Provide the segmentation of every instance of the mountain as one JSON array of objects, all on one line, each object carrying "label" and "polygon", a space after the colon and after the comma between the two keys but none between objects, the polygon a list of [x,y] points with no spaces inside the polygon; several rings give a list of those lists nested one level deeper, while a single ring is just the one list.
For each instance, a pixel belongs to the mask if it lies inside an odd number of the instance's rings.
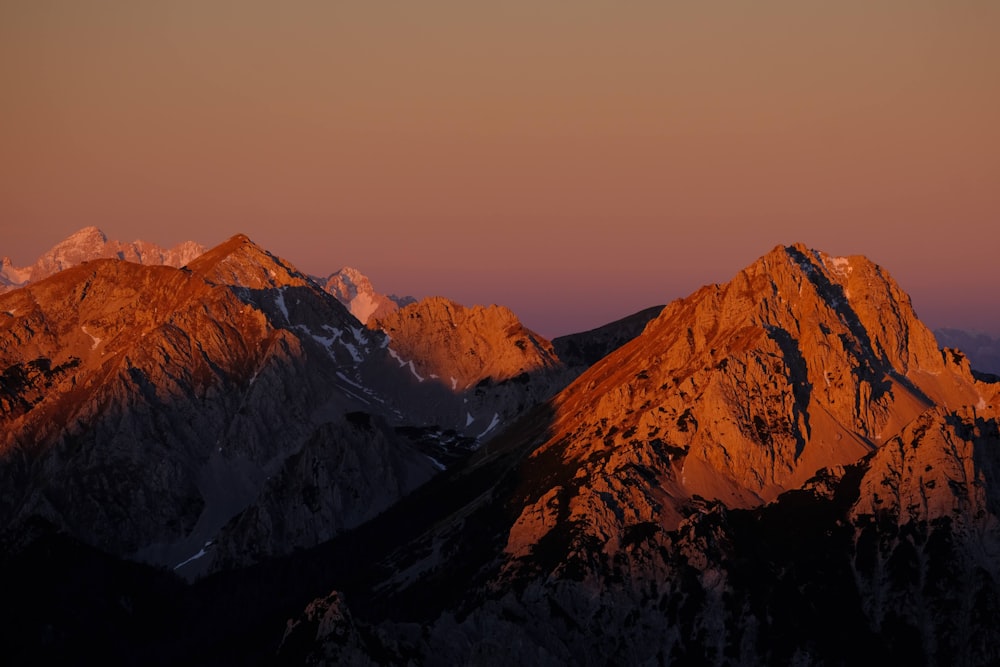
[{"label": "mountain", "polygon": [[468,308],[442,297],[432,297],[373,320],[371,326],[389,335],[391,348],[402,358],[414,360],[410,368],[418,375],[433,378],[450,385],[453,390],[466,389],[484,380],[504,381],[525,373],[554,369],[561,365],[551,343],[525,328],[508,308],[497,306]]},{"label": "mountain", "polygon": [[23,286],[32,281],[37,281],[63,270],[90,260],[104,258],[115,258],[146,265],[165,265],[181,267],[205,251],[204,247],[189,240],[167,250],[146,241],[136,241],[129,243],[111,240],[98,228],[91,226],[80,230],[58,244],[38,258],[32,266],[19,268],[13,266],[9,258],[0,259],[0,293]]},{"label": "mountain", "polygon": [[861,257],[835,258],[798,246],[778,247],[724,285],[710,285],[668,306],[637,338],[591,368],[555,400],[556,417],[540,453],[548,451],[566,461],[609,460],[628,450],[636,461],[647,456],[664,476],[660,481],[667,493],[679,499],[696,495],[723,500],[731,506],[752,506],[802,484],[820,467],[851,463],[882,443],[926,408],[935,404],[976,404],[980,398],[966,363],[941,354],[931,332],[915,317],[908,297],[882,269]]},{"label": "mountain", "polygon": [[665,306],[653,306],[621,319],[587,331],[554,338],[552,344],[558,356],[563,363],[571,367],[585,369],[641,334],[646,325],[661,313]]},{"label": "mountain", "polygon": [[850,664],[893,663],[986,665],[1000,662],[1000,382],[973,371],[964,353],[939,346],[888,272],[862,257],[835,257],[798,245],[777,247],[726,282],[600,329],[550,342],[529,331],[505,308],[466,307],[435,297],[361,324],[341,303],[282,259],[238,235],[180,268],[94,260],[0,297],[0,586],[6,593],[0,617],[12,663],[100,662],[104,664]]},{"label": "mountain", "polygon": [[415,301],[414,297],[398,297],[394,295],[386,295],[376,292],[369,278],[353,267],[345,267],[324,278],[314,278],[314,280],[346,306],[355,317],[363,323],[367,323],[372,318],[383,317]]},{"label": "mountain", "polygon": [[1000,376],[1000,338],[994,338],[985,334],[972,333],[956,329],[947,328],[934,331],[935,337],[942,345],[960,350],[968,356],[970,364],[974,371],[993,375]]},{"label": "mountain", "polygon": [[388,338],[387,350],[400,369],[404,369],[425,389],[420,398],[420,411],[434,421],[434,426],[472,438],[472,447],[499,433],[505,426],[567,385],[580,372],[567,368],[556,355],[551,342],[526,328],[509,309],[497,305],[467,307],[442,297],[431,297],[409,305],[383,316],[369,320],[368,327],[384,334]]},{"label": "mountain", "polygon": [[991,664],[1000,658],[1000,636],[990,618],[1000,606],[1000,436],[1000,385],[975,380],[962,353],[938,349],[932,334],[915,318],[907,296],[883,269],[861,257],[835,258],[799,245],[776,248],[723,285],[710,285],[670,305],[636,338],[595,364],[563,391],[476,454],[469,465],[423,487],[415,499],[374,522],[373,532],[396,526],[401,541],[339,580],[332,591],[317,598],[288,626],[281,651],[291,660],[424,664],[647,664],[847,664],[875,660]]},{"label": "mountain", "polygon": [[[384,351],[384,338],[360,325],[339,303],[288,264],[238,235],[178,269],[112,260],[92,260],[0,297],[0,458],[0,527],[9,533],[42,519],[86,544],[120,557],[190,570],[225,566],[317,543],[378,513],[436,473],[437,465],[394,430],[408,416],[366,384],[366,374],[397,386],[403,372]],[[246,514],[283,516],[282,525],[250,526]],[[278,481],[298,466],[306,468],[295,480],[298,497],[284,495],[293,487]],[[232,547],[250,538],[256,540],[252,550]]]},{"label": "mountain", "polygon": [[[95,259],[0,297],[0,369],[0,423],[2,427],[0,529],[12,534],[41,519],[84,543],[118,557],[178,568],[187,576],[235,568],[320,543],[375,516],[445,468],[463,459],[510,421],[570,382],[547,341],[524,329],[509,310],[466,308],[439,300],[412,306],[400,324],[384,324],[395,338],[361,324],[339,302],[291,265],[239,234],[178,268]],[[442,367],[457,346],[481,361],[477,367]],[[462,377],[462,388],[436,377],[433,370]],[[452,347],[420,344],[449,339]],[[408,325],[411,313],[428,326]]]}]

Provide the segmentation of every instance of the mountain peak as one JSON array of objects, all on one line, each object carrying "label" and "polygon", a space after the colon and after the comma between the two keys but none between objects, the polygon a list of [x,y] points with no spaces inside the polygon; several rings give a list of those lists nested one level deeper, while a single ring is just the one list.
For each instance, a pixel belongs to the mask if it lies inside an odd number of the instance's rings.
[{"label": "mountain peak", "polygon": [[362,323],[385,316],[414,301],[412,297],[401,298],[378,293],[369,278],[359,270],[353,267],[346,266],[325,278],[317,278],[316,282],[322,285],[326,291],[339,300]]},{"label": "mountain peak", "polygon": [[562,447],[565,460],[584,461],[607,455],[609,469],[621,466],[639,434],[653,434],[637,456],[663,461],[662,484],[675,497],[699,496],[721,500],[732,506],[755,505],[801,484],[820,467],[847,464],[884,442],[931,404],[975,404],[979,399],[967,369],[943,357],[931,332],[915,316],[908,297],[884,270],[863,257],[835,257],[797,245],[777,247],[723,284],[709,285],[669,305],[638,337],[593,366],[556,398],[557,416],[545,447]]},{"label": "mountain peak", "polygon": [[205,252],[187,265],[190,270],[202,275],[211,282],[254,289],[266,289],[290,285],[299,286],[308,284],[308,279],[290,264],[258,246],[246,234],[236,234],[226,241]]},{"label": "mountain peak", "polygon": [[65,269],[78,265],[83,262],[103,258],[124,260],[139,264],[181,267],[202,253],[204,249],[201,245],[191,241],[186,241],[170,249],[165,249],[155,244],[143,241],[125,242],[110,240],[102,230],[95,226],[88,226],[77,231],[58,243],[38,258],[33,265],[21,268],[13,267],[9,259],[5,259],[0,266],[0,293],[21,287],[31,282],[36,282]]},{"label": "mountain peak", "polygon": [[450,379],[453,387],[462,389],[488,378],[494,381],[501,381],[525,373],[557,368],[560,364],[551,343],[525,327],[507,307],[493,305],[466,307],[445,297],[429,297],[400,309],[384,317],[372,320],[368,326],[380,329],[389,335],[391,349],[403,359],[414,359],[420,374]]},{"label": "mountain peak", "polygon": [[106,234],[99,228],[95,226],[86,226],[71,235],[59,245],[82,241],[96,241],[102,243],[108,241]]}]

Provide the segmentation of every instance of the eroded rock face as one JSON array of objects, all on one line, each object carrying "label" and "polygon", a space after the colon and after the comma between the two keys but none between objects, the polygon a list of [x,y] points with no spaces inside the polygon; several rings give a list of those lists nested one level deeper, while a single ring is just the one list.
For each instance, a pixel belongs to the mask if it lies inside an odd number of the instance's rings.
[{"label": "eroded rock face", "polygon": [[388,316],[374,319],[370,326],[384,332],[390,337],[390,348],[403,360],[412,361],[414,370],[420,376],[433,378],[458,390],[465,390],[486,379],[498,382],[523,374],[556,369],[561,365],[550,342],[525,328],[509,309],[499,306],[466,308],[445,298],[432,297],[410,305]]},{"label": "eroded rock face", "polygon": [[429,421],[484,442],[534,406],[562,389],[579,373],[581,369],[568,368],[558,359],[550,342],[524,327],[509,309],[498,306],[468,308],[444,298],[434,297],[406,306],[385,317],[372,319],[368,326],[388,336],[386,350],[400,369],[406,370],[423,389],[421,400]]},{"label": "eroded rock face", "polygon": [[799,486],[820,467],[851,463],[881,444],[929,406],[975,404],[981,391],[962,358],[939,352],[933,336],[914,315],[908,298],[881,268],[860,257],[834,258],[797,246],[777,248],[724,285],[709,286],[668,306],[637,338],[591,368],[555,399],[556,413],[550,436],[535,455],[550,451],[590,479],[606,479],[602,497],[613,499],[604,512],[592,505],[590,515],[614,514],[613,504],[629,505],[631,490],[620,470],[641,469],[656,478],[665,495],[677,502],[694,495],[723,500],[730,506],[751,506],[776,497],[781,491]]}]

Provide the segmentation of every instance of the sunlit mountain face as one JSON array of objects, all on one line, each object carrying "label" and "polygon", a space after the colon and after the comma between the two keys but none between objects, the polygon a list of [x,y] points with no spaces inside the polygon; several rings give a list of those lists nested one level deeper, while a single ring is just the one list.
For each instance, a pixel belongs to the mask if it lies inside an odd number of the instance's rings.
[{"label": "sunlit mountain face", "polygon": [[137,242],[125,251],[97,230],[85,230],[49,253],[51,272],[8,272],[0,304],[0,528],[6,654],[14,663],[197,664],[785,664],[812,665],[892,663],[987,665],[1000,660],[1000,431],[1000,382],[958,349],[946,346],[916,317],[906,291],[882,268],[862,256],[836,257],[801,245],[779,246],[723,282],[599,328],[550,341],[525,327],[508,308],[465,306],[441,297],[415,301],[380,296],[361,272],[347,268],[319,281],[240,234],[212,249],[152,250]]}]

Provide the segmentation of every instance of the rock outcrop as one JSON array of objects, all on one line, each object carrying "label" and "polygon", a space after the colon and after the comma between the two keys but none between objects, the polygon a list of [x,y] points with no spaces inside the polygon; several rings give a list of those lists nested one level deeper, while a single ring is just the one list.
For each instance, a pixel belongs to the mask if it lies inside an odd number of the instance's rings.
[{"label": "rock outcrop", "polygon": [[969,358],[969,362],[974,372],[1000,377],[1000,339],[981,333],[972,333],[956,329],[948,328],[935,330],[934,334],[940,345],[960,350]]}]

